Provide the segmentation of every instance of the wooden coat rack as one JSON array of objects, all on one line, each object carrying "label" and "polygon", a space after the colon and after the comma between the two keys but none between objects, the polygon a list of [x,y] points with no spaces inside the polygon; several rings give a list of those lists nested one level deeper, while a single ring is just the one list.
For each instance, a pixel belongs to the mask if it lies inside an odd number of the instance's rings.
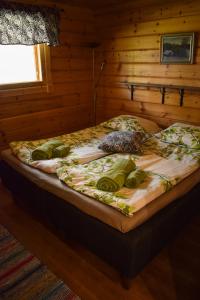
[{"label": "wooden coat rack", "polygon": [[160,90],[161,96],[161,103],[164,104],[165,104],[165,100],[166,90],[176,90],[179,92],[180,98],[180,106],[183,106],[185,90],[190,91],[196,92],[200,92],[200,87],[183,86],[175,85],[167,85],[159,84],[143,83],[125,82],[120,82],[127,85],[129,89],[130,87],[131,89],[131,99],[133,102],[134,98],[134,92],[136,88],[149,88],[156,89]]}]

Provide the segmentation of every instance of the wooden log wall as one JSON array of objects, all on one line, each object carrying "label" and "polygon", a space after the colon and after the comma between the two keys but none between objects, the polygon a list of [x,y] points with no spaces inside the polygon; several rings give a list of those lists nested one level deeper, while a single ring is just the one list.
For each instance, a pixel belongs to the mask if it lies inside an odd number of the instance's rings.
[{"label": "wooden log wall", "polygon": [[[97,91],[97,121],[99,122],[116,115],[129,113],[135,114],[156,120],[161,125],[166,126],[178,120],[196,124],[200,124],[200,93],[196,93],[186,92],[185,99],[183,107],[179,107],[179,96],[178,92],[171,92],[166,94],[166,102],[163,106],[161,103],[161,95],[159,91],[144,89],[136,89],[134,95],[134,101],[130,102],[130,92],[125,85],[119,83],[123,81],[132,81],[138,83],[151,83],[181,85],[200,86],[200,4],[199,0],[176,1],[170,3],[145,6],[135,7],[133,1],[119,4],[115,6],[105,8],[100,10],[95,13],[95,18],[97,21],[97,28],[101,35],[101,46],[96,51],[96,74],[98,74],[100,69],[101,64],[104,60],[105,65]],[[194,64],[190,65],[160,65],[160,35],[168,33],[180,33],[182,32],[195,32],[196,39],[195,44],[195,53]]]},{"label": "wooden log wall", "polygon": [[91,10],[83,8],[71,7],[64,4],[59,5],[57,1],[51,1],[45,0],[35,1],[31,0],[26,2],[37,4],[44,4],[50,6],[55,4],[60,8],[65,9],[61,13],[61,31],[60,35],[61,45],[57,47],[51,47],[50,51],[51,55],[51,64],[52,88],[50,92],[32,93],[31,90],[26,94],[7,96],[9,95],[0,93],[0,149],[6,148],[9,142],[15,140],[35,139],[59,134],[72,131],[86,127],[90,124],[91,117],[92,89],[92,50],[88,45],[95,40],[94,29],[94,17]]},{"label": "wooden log wall", "polygon": [[[200,3],[196,0],[171,1],[167,4],[158,4],[164,1],[155,1],[157,5],[144,5],[152,2],[146,0],[141,3],[137,1],[121,1],[118,5],[104,6],[92,13],[91,9],[74,7],[52,0],[27,0],[26,3],[44,4],[49,6],[56,5],[64,10],[61,14],[61,45],[57,47],[51,47],[51,68],[53,87],[49,93],[43,92],[8,96],[0,93],[0,149],[7,147],[8,143],[13,140],[34,139],[69,132],[90,125],[93,116],[92,99],[93,95],[92,66],[92,49],[88,46],[97,39],[102,45],[95,50],[95,59],[96,65],[95,79],[98,80],[102,62],[106,61],[100,78],[97,90],[97,122],[102,121],[110,117],[124,113],[135,114],[156,120],[162,125],[166,126],[177,120],[200,124],[200,95],[196,93],[186,92],[184,106],[179,108],[179,94],[172,92],[166,94],[166,104],[161,105],[161,96],[159,91],[144,89],[137,89],[134,95],[134,101],[130,101],[130,92],[125,85],[119,83],[125,80],[141,83],[157,83],[183,85],[200,86]],[[196,36],[194,65],[160,65],[160,35],[164,33],[194,32]],[[96,20],[96,27],[93,25]]]}]

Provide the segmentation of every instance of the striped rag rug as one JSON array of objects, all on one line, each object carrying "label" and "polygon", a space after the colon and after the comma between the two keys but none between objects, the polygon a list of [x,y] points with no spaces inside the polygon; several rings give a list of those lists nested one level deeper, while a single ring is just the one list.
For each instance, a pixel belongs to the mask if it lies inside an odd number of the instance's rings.
[{"label": "striped rag rug", "polygon": [[0,300],[15,300],[81,300],[73,292],[44,265],[33,255],[28,251],[8,232],[6,228],[0,225]]}]

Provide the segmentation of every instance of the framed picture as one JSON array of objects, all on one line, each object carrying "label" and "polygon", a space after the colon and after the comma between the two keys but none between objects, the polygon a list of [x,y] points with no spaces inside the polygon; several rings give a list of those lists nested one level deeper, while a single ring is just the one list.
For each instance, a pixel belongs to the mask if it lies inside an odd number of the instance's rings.
[{"label": "framed picture", "polygon": [[194,51],[194,33],[183,33],[179,34],[166,34],[161,36],[161,43],[160,60],[162,64],[191,64],[193,63]]}]

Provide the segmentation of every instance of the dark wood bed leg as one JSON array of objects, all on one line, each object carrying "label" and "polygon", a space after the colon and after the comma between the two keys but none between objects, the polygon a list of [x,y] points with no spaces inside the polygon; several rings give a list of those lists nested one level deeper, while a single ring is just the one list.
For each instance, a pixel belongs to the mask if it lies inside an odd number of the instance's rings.
[{"label": "dark wood bed leg", "polygon": [[132,279],[123,275],[119,276],[121,277],[121,284],[124,289],[129,290],[131,287],[132,283]]}]

